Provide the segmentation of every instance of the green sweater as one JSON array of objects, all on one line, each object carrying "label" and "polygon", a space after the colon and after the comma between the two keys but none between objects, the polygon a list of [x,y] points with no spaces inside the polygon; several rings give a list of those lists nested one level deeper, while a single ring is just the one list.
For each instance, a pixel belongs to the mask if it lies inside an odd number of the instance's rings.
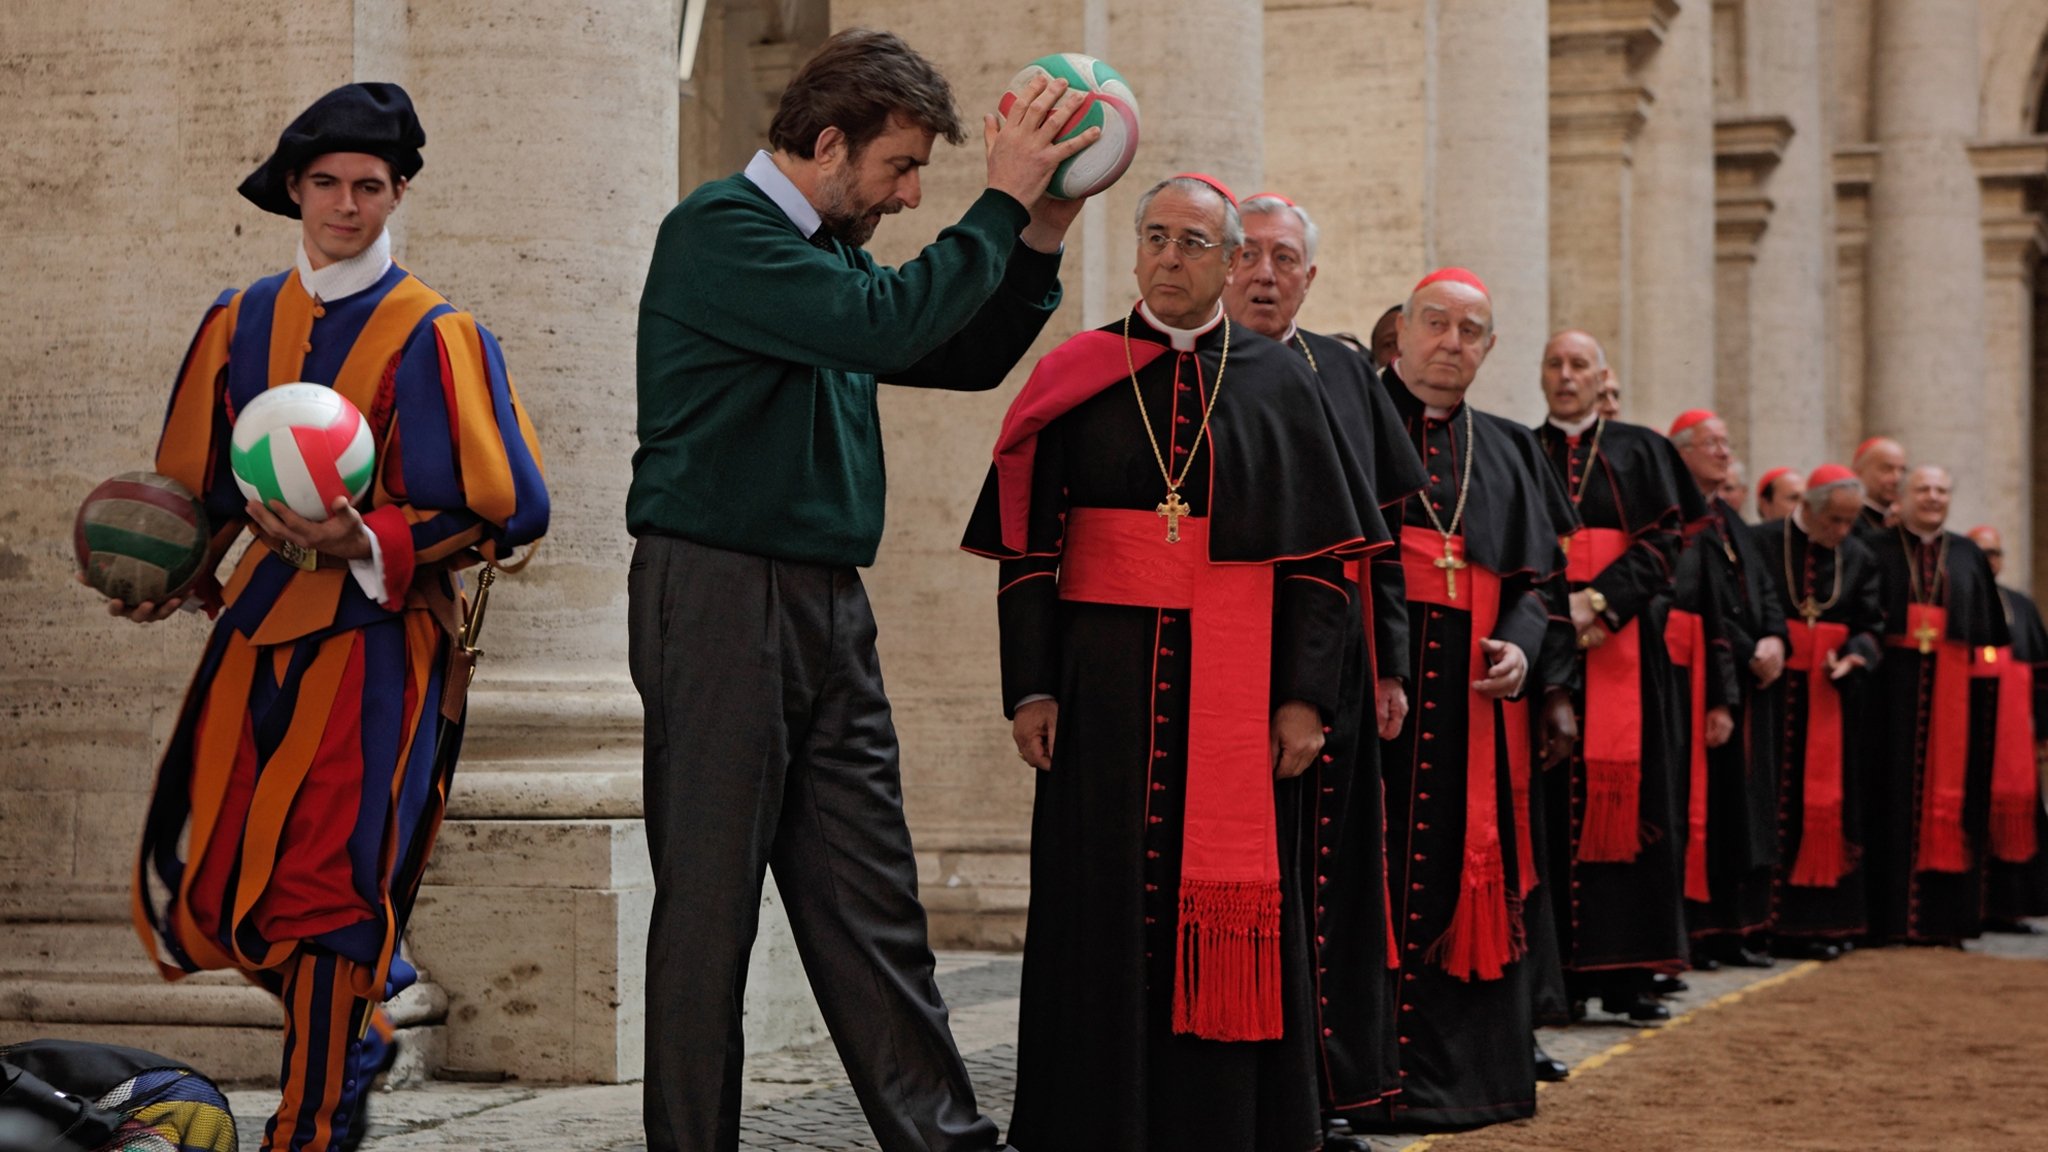
[{"label": "green sweater", "polygon": [[1059,302],[1058,256],[1036,253],[1018,240],[1029,212],[1009,195],[989,190],[917,257],[896,269],[882,268],[864,251],[822,236],[815,243],[803,237],[784,212],[743,174],[704,184],[668,214],[660,229],[641,302],[637,346],[638,446],[627,504],[628,528],[635,536],[664,533],[711,546],[788,560],[843,566],[872,564],[883,530],[885,485],[876,382],[969,391],[996,387],[1033,341]]}]

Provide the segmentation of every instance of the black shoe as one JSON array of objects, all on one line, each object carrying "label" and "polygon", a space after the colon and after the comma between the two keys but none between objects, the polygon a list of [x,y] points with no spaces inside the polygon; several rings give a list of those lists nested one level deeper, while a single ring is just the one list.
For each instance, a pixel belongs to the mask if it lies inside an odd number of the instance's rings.
[{"label": "black shoe", "polygon": [[1650,978],[1650,995],[1660,997],[1674,996],[1691,990],[1689,984],[1680,977],[1660,974],[1653,974]]},{"label": "black shoe", "polygon": [[1837,959],[1842,955],[1842,947],[1832,942],[1808,939],[1779,939],[1773,943],[1772,950],[1775,955],[1790,959],[1830,961]]},{"label": "black shoe", "polygon": [[1768,954],[1753,950],[1744,945],[1738,944],[1728,950],[1724,955],[1723,960],[1729,966],[1745,968],[1770,968],[1774,966],[1774,961]]},{"label": "black shoe", "polygon": [[1587,1000],[1583,998],[1576,998],[1569,1001],[1567,1012],[1568,1018],[1571,1023],[1577,1023],[1585,1020],[1588,1012]]},{"label": "black shoe", "polygon": [[1323,1152],[1378,1152],[1372,1142],[1363,1135],[1353,1131],[1348,1120],[1340,1118],[1328,1121],[1324,1128]]},{"label": "black shoe", "polygon": [[1652,997],[1638,994],[1602,996],[1602,1008],[1610,1014],[1624,1016],[1635,1022],[1655,1022],[1668,1021],[1671,1017],[1669,1009]]},{"label": "black shoe", "polygon": [[1569,1078],[1570,1070],[1567,1065],[1548,1054],[1538,1042],[1533,1044],[1533,1062],[1534,1078],[1540,1082],[1560,1082]]},{"label": "black shoe", "polygon": [[1984,932],[1991,933],[2021,935],[2038,935],[2042,932],[2037,926],[2025,920],[1998,918],[1985,919],[1982,926]]}]

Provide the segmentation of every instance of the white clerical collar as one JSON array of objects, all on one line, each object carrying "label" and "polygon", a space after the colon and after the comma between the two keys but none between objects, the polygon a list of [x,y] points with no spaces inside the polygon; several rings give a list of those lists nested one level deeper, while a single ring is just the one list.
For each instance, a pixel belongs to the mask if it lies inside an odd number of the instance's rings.
[{"label": "white clerical collar", "polygon": [[768,150],[758,150],[744,169],[744,175],[777,205],[807,240],[822,227],[822,219],[816,208],[776,164]]},{"label": "white clerical collar", "polygon": [[1804,513],[1804,504],[1803,499],[1800,503],[1796,504],[1790,518],[1793,524],[1803,536],[1810,536],[1810,532],[1805,522]]},{"label": "white clerical collar", "polygon": [[[1424,403],[1424,414],[1427,419],[1437,421],[1446,421],[1456,414],[1459,406],[1442,408]],[[1414,388],[1407,383],[1401,374],[1398,360],[1388,367],[1395,379],[1401,383],[1411,396],[1420,401],[1420,397],[1416,396]]]},{"label": "white clerical collar", "polygon": [[1223,321],[1224,313],[1219,300],[1211,318],[1198,328],[1190,329],[1176,328],[1158,319],[1142,298],[1138,305],[1139,316],[1150,326],[1169,337],[1172,346],[1176,351],[1191,352],[1195,350],[1199,338],[1213,330]]},{"label": "white clerical collar", "polygon": [[1876,503],[1866,498],[1863,502],[1863,507],[1881,519],[1888,518],[1890,511],[1888,507]]},{"label": "white clerical collar", "polygon": [[1280,339],[1279,342],[1285,344],[1293,344],[1297,338],[1299,329],[1297,323],[1291,322],[1287,330]]},{"label": "white clerical collar", "polygon": [[1938,527],[1925,533],[1918,532],[1909,528],[1906,530],[1924,545],[1933,545],[1941,536],[1943,529]]},{"label": "white clerical collar", "polygon": [[1582,420],[1575,423],[1567,423],[1553,416],[1547,419],[1547,423],[1563,432],[1568,436],[1575,437],[1581,435],[1599,419],[1596,411],[1585,416]]},{"label": "white clerical collar", "polygon": [[296,265],[302,287],[312,297],[323,302],[332,302],[352,296],[375,285],[392,266],[389,232],[381,230],[376,239],[362,252],[356,256],[313,269],[302,238],[297,251]]}]

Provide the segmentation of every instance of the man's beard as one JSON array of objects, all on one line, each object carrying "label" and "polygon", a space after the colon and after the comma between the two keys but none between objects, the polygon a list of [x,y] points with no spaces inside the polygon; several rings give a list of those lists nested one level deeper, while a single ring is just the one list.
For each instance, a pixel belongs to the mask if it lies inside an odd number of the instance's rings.
[{"label": "man's beard", "polygon": [[856,248],[862,247],[872,238],[880,219],[872,213],[891,214],[901,210],[902,204],[892,198],[877,205],[860,205],[855,199],[854,180],[831,181],[820,188],[822,203],[818,208],[823,230],[843,243]]}]

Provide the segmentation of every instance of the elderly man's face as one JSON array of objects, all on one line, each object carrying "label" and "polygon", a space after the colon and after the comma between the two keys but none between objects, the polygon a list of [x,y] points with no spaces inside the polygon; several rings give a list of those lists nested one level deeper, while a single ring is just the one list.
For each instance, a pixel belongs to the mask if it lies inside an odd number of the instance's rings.
[{"label": "elderly man's face", "polygon": [[1246,214],[1242,222],[1245,240],[1223,299],[1232,319],[1276,340],[1286,336],[1314,280],[1316,269],[1307,262],[1305,229],[1298,215],[1289,208],[1280,211]]},{"label": "elderly man's face", "polygon": [[[1162,322],[1177,328],[1197,328],[1211,318],[1222,293],[1231,280],[1235,253],[1226,254],[1223,244],[1227,205],[1218,194],[1168,187],[1154,196],[1140,225],[1135,271],[1142,296],[1152,313]],[[1194,255],[1182,250],[1181,239],[1197,240],[1217,246],[1196,248]],[[1150,237],[1164,237],[1156,252]]]},{"label": "elderly man's face", "polygon": [[2002,575],[2003,557],[2002,536],[1995,528],[1981,527],[1968,533],[1970,537],[1984,553],[1995,578]]},{"label": "elderly man's face", "polygon": [[1805,483],[1803,478],[1795,475],[1786,475],[1773,481],[1768,498],[1760,498],[1758,506],[1758,517],[1767,520],[1789,517],[1804,495]]},{"label": "elderly man's face", "polygon": [[1738,461],[1730,465],[1729,469],[1718,490],[1719,497],[1739,512],[1747,499],[1748,488],[1743,467]]},{"label": "elderly man's face", "polygon": [[1397,317],[1398,371],[1402,380],[1426,405],[1448,409],[1460,402],[1494,344],[1490,299],[1475,286],[1446,279],[1425,286],[1411,297],[1406,313]]},{"label": "elderly man's face", "polygon": [[1890,506],[1900,499],[1899,485],[1906,472],[1906,458],[1902,446],[1888,439],[1880,441],[1868,448],[1855,464],[1855,471],[1865,487],[1872,502],[1880,506]]},{"label": "elderly man's face", "polygon": [[1819,546],[1831,549],[1839,547],[1856,525],[1861,510],[1861,496],[1853,486],[1829,491],[1826,501],[1817,509],[1809,508],[1805,526],[1812,541]]},{"label": "elderly man's face", "polygon": [[1609,369],[1604,380],[1596,390],[1595,397],[1595,406],[1598,413],[1602,418],[1613,420],[1619,419],[1621,415],[1621,387],[1615,374]]},{"label": "elderly man's face", "polygon": [[1713,491],[1728,478],[1732,457],[1728,433],[1724,422],[1716,417],[1699,423],[1690,428],[1691,436],[1678,451],[1702,491]]},{"label": "elderly man's face", "polygon": [[388,218],[402,200],[406,184],[393,178],[391,164],[382,157],[361,153],[328,153],[312,159],[305,168],[288,176],[287,192],[301,210],[302,237],[310,264],[316,269],[361,255],[383,234]]},{"label": "elderly man's face", "polygon": [[1923,534],[1939,529],[1947,520],[1953,483],[1946,470],[1935,466],[1921,466],[1908,473],[1900,503],[1900,521],[1911,531]]},{"label": "elderly man's face", "polygon": [[1610,377],[1600,345],[1589,334],[1575,330],[1568,330],[1555,335],[1545,348],[1541,373],[1542,387],[1550,416],[1568,423],[1584,419],[1594,412],[1599,387]]}]

